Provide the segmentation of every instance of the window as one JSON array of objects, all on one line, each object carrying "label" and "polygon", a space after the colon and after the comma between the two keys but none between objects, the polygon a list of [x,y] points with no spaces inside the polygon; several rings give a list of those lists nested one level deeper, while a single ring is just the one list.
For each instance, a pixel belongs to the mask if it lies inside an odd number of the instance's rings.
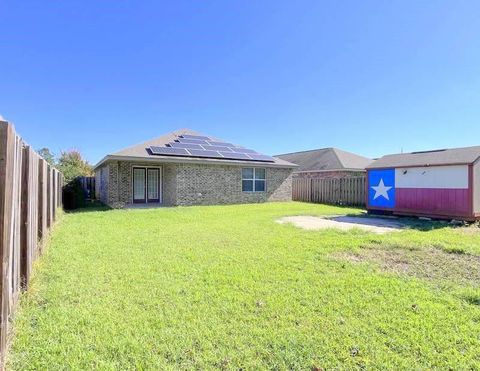
[{"label": "window", "polygon": [[266,170],[263,168],[242,168],[242,192],[265,192],[266,188]]}]

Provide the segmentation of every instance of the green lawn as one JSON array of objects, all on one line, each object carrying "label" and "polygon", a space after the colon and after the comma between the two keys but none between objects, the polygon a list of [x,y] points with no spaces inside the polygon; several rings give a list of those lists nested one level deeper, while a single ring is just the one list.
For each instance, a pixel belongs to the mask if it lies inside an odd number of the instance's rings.
[{"label": "green lawn", "polygon": [[[23,296],[14,325],[14,338],[7,362],[11,369],[112,369],[245,369],[349,369],[354,368],[385,369],[480,368],[480,279],[474,269],[479,264],[480,236],[478,228],[452,228],[440,223],[412,224],[413,229],[381,236],[358,230],[347,232],[333,230],[307,231],[274,222],[281,216],[357,213],[361,210],[300,203],[272,203],[270,204],[117,211],[95,211],[65,214],[56,228],[46,252],[37,264],[29,292]],[[394,265],[411,266],[411,271],[403,271]],[[464,258],[473,264],[469,273]]]}]

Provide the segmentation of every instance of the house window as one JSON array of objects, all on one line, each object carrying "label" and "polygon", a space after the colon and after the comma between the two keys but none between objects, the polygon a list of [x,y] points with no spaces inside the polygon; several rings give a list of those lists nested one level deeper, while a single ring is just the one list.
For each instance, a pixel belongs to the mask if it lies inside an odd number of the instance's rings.
[{"label": "house window", "polygon": [[265,192],[266,188],[266,170],[263,168],[242,168],[242,192]]}]

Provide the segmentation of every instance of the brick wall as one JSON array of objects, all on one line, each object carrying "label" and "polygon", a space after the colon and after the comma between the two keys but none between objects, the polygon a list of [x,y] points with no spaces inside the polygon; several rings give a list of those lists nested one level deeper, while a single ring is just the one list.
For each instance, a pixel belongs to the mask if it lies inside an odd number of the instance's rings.
[{"label": "brick wall", "polygon": [[132,166],[162,166],[162,188],[163,202],[164,206],[225,204],[240,203],[252,203],[270,201],[290,201],[292,194],[292,169],[266,168],[266,192],[242,192],[241,172],[243,168],[239,166],[221,165],[169,164],[138,163],[123,161],[109,163],[109,165],[102,168],[106,171],[108,176],[102,177],[97,169],[97,181],[99,180],[98,189],[106,189],[105,193],[100,191],[100,200],[112,207],[119,208],[131,203],[133,190],[132,181]]},{"label": "brick wall", "polygon": [[108,175],[108,200],[107,204],[115,208],[124,206],[119,202],[119,184],[120,180],[119,167],[119,162],[113,162],[108,165],[109,170]]},{"label": "brick wall", "polygon": [[160,164],[122,161],[110,163],[108,190],[108,201],[105,203],[114,208],[121,208],[128,204],[133,203],[133,192],[132,175],[133,167],[161,167],[163,171],[162,176],[163,180],[162,184],[163,190],[164,205],[173,207],[175,199],[175,179],[176,175],[175,170],[176,164]]},{"label": "brick wall", "polygon": [[163,170],[162,184],[163,190],[163,204],[166,206],[172,206],[176,205],[177,193],[177,178],[176,174],[177,170],[177,164],[165,164],[162,166]]},{"label": "brick wall", "polygon": [[266,168],[266,192],[242,192],[242,167],[237,166],[217,165],[203,165],[177,164],[177,205],[199,205],[245,203],[252,203],[270,201],[290,201],[292,193],[292,169]]}]

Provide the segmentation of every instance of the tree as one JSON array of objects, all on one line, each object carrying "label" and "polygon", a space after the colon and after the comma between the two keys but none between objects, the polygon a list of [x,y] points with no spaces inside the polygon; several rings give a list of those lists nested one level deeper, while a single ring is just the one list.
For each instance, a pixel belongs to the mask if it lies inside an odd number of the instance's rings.
[{"label": "tree", "polygon": [[80,176],[93,176],[93,169],[91,165],[84,159],[79,151],[74,149],[67,151],[62,151],[59,159],[58,160],[57,168],[63,173],[66,183],[70,182],[74,179]]},{"label": "tree", "polygon": [[47,161],[47,163],[51,165],[52,166],[56,166],[55,156],[53,152],[52,152],[47,148],[46,147],[39,149],[37,152],[41,157]]}]

